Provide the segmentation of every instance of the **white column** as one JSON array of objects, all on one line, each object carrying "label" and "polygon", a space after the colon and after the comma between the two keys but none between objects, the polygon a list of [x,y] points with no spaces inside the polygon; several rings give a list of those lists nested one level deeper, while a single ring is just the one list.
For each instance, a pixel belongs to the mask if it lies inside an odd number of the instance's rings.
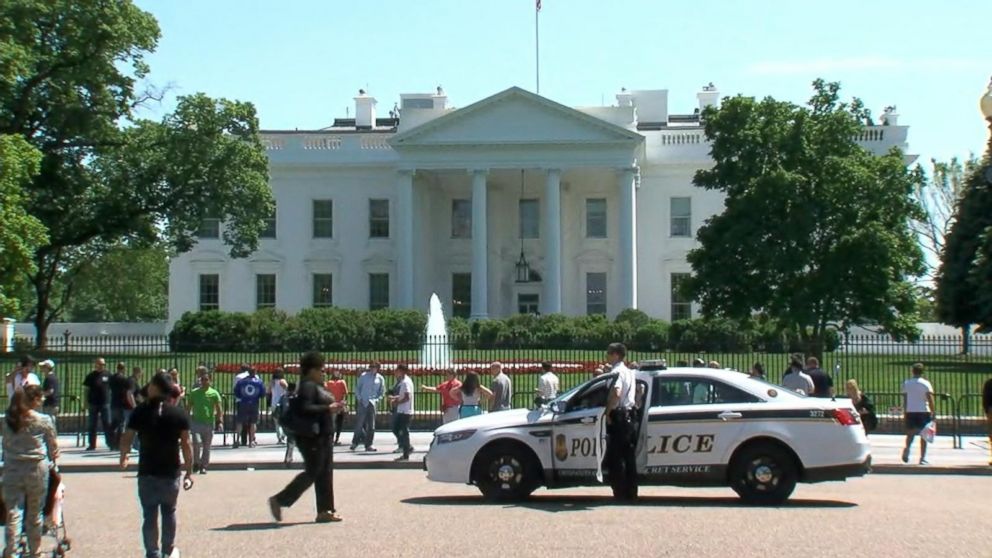
[{"label": "white column", "polygon": [[397,182],[396,211],[398,226],[395,234],[397,250],[397,275],[395,283],[398,291],[397,306],[401,308],[413,308],[414,258],[414,226],[413,179],[415,171],[403,169],[397,172]]},{"label": "white column", "polygon": [[562,309],[561,260],[561,192],[560,187],[561,169],[548,169],[546,174],[545,191],[543,209],[543,237],[545,264],[543,278],[544,282],[542,312],[544,314],[560,313]]},{"label": "white column", "polygon": [[471,311],[470,318],[475,319],[488,319],[488,259],[487,224],[487,169],[472,169],[472,257],[471,286]]},{"label": "white column", "polygon": [[619,170],[619,190],[620,204],[619,218],[620,268],[620,295],[621,309],[632,308],[637,308],[637,270],[636,229],[636,167],[627,167]]}]

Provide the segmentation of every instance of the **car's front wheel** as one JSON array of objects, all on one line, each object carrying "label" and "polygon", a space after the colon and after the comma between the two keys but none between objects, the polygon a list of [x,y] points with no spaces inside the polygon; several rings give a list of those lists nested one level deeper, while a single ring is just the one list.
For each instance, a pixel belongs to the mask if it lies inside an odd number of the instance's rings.
[{"label": "car's front wheel", "polygon": [[798,480],[799,472],[793,456],[779,446],[763,443],[744,448],[734,459],[731,466],[730,477],[731,487],[745,502],[762,505],[775,505],[786,501],[792,493]]},{"label": "car's front wheel", "polygon": [[476,460],[475,473],[475,482],[485,498],[495,501],[518,501],[526,498],[538,487],[539,479],[533,457],[525,450],[515,445],[501,444],[485,448]]}]

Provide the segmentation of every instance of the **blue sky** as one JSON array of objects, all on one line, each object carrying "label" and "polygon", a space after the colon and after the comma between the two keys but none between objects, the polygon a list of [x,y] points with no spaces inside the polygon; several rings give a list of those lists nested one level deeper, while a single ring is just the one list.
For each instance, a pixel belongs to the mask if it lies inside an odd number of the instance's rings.
[{"label": "blue sky", "polygon": [[[976,107],[992,73],[992,3],[988,0],[952,0],[942,3],[918,0],[764,0],[756,3],[739,0],[544,0],[540,18],[541,52],[541,94],[569,106],[610,103],[621,86],[633,89],[670,89],[670,112],[691,113],[699,87],[712,80],[724,96],[738,93],[804,102],[815,77],[842,82],[846,96],[860,96],[877,116],[885,105],[897,104],[901,124],[910,124],[910,149],[926,160],[983,151],[988,133]],[[173,86],[173,95],[199,92],[254,102],[264,129],[310,129],[328,125],[334,117],[343,117],[358,89],[368,86],[384,115],[401,93],[428,92],[442,84],[454,106],[463,106],[514,85],[534,90],[534,0],[443,0],[395,1],[285,0],[136,0],[158,18],[163,34],[156,53],[150,57],[152,83]]]}]

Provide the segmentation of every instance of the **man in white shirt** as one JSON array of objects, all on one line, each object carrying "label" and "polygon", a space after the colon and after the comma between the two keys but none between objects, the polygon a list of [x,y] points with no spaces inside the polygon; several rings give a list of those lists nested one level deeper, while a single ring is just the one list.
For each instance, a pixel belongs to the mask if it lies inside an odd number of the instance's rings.
[{"label": "man in white shirt", "polygon": [[[902,389],[904,404],[904,416],[906,431],[906,439],[901,458],[904,463],[908,462],[911,447],[914,437],[922,432],[928,423],[936,420],[934,391],[930,382],[922,377],[924,372],[924,365],[920,363],[914,363],[911,368],[913,377],[904,381]],[[923,465],[928,463],[926,459],[927,441],[921,436],[921,447],[919,464]]]},{"label": "man in white shirt", "polygon": [[782,382],[782,386],[801,394],[806,395],[810,395],[814,392],[815,386],[812,377],[803,371],[803,363],[802,356],[797,354],[791,357],[789,369],[785,372]]},{"label": "man in white shirt", "polygon": [[612,368],[610,372],[617,373],[616,381],[612,382],[608,395],[604,418],[606,422],[607,443],[602,465],[607,469],[614,497],[620,500],[631,501],[636,499],[638,491],[636,463],[636,379],[634,371],[625,365],[626,347],[621,343],[611,343],[607,349],[607,359]]},{"label": "man in white shirt", "polygon": [[33,371],[35,364],[34,360],[30,355],[25,355],[20,360],[18,365],[12,373],[8,374],[5,382],[7,391],[8,401],[12,400],[15,391],[23,389],[24,386],[31,385],[40,385],[41,383],[38,377]]},{"label": "man in white shirt", "polygon": [[543,372],[539,378],[536,390],[537,395],[535,399],[535,404],[539,407],[557,397],[559,389],[559,380],[552,370],[552,364],[547,361],[541,363]]},{"label": "man in white shirt", "polygon": [[409,429],[414,411],[414,390],[413,383],[408,374],[408,366],[400,363],[395,370],[394,375],[397,382],[395,395],[390,395],[387,400],[394,409],[393,424],[393,432],[397,439],[398,449],[402,451],[402,455],[396,461],[407,461],[413,449],[410,443],[410,434]]}]

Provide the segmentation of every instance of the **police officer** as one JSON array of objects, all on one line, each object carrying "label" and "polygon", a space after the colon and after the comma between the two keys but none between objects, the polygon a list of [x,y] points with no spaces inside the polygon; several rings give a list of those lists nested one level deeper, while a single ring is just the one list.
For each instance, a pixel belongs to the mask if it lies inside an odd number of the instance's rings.
[{"label": "police officer", "polygon": [[620,343],[611,343],[607,349],[607,359],[616,378],[611,385],[608,395],[605,416],[606,423],[607,443],[603,463],[607,471],[614,496],[620,500],[636,500],[638,490],[636,464],[636,395],[635,373],[625,365],[626,347]]}]

